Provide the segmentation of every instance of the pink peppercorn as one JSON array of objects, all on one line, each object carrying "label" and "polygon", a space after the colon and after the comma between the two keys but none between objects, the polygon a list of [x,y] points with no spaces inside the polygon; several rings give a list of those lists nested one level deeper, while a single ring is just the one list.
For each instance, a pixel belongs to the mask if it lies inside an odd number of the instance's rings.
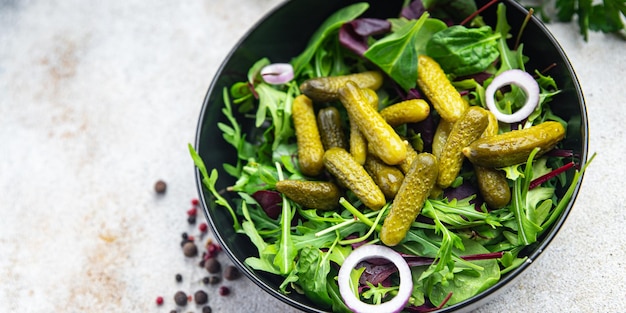
[{"label": "pink peppercorn", "polygon": [[207,232],[208,229],[208,225],[205,223],[201,223],[198,228],[199,228],[200,231],[204,233]]},{"label": "pink peppercorn", "polygon": [[199,200],[196,198],[195,198],[191,200],[191,204],[194,206],[198,206],[199,204]]},{"label": "pink peppercorn", "polygon": [[156,299],[156,303],[157,305],[161,305],[165,302],[164,301],[163,297],[159,296]]}]

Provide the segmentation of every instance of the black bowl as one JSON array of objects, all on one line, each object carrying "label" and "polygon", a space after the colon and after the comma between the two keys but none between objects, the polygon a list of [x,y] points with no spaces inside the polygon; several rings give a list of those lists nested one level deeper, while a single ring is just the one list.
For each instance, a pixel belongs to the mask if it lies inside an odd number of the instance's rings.
[{"label": "black bowl", "polygon": [[[221,111],[223,105],[222,90],[236,82],[245,81],[248,69],[261,57],[269,57],[272,62],[287,62],[302,52],[310,37],[324,19],[337,10],[350,4],[361,1],[343,0],[322,1],[316,0],[293,0],[284,2],[266,15],[238,42],[224,61],[209,87],[199,118],[195,147],[208,168],[217,168],[220,172],[220,180],[216,188],[224,188],[235,182],[222,169],[222,163],[232,163],[235,158],[235,150],[223,140],[216,123],[226,121]],[[526,67],[527,71],[541,70],[556,64],[549,72],[563,91],[553,99],[552,108],[555,113],[570,122],[564,148],[573,150],[583,160],[587,160],[588,132],[587,114],[582,92],[572,66],[557,41],[537,18],[532,17],[523,33],[521,40],[525,44],[523,53],[531,58]],[[305,297],[295,292],[285,295],[279,292],[279,286],[284,278],[254,270],[243,263],[248,256],[256,256],[256,248],[245,235],[233,232],[231,216],[225,209],[216,207],[213,195],[202,185],[200,172],[196,171],[196,181],[201,201],[207,218],[217,239],[237,267],[257,285],[273,296],[294,307],[307,312],[325,312]],[[502,277],[500,281],[477,296],[441,310],[441,312],[463,312],[472,310],[485,303],[527,269],[545,249],[556,235],[573,207],[580,186],[580,182],[561,216],[553,225],[536,243],[528,247],[522,254],[528,257],[528,261]],[[400,10],[403,0],[369,1],[371,7],[364,15],[383,18],[396,16]],[[516,35],[529,11],[513,0],[502,0],[507,6],[507,19],[512,28],[511,33]],[[481,14],[489,25],[495,25],[495,5]],[[249,132],[255,127],[251,124],[245,126]],[[479,7],[488,1],[478,0]],[[561,195],[565,190],[557,190]]]}]

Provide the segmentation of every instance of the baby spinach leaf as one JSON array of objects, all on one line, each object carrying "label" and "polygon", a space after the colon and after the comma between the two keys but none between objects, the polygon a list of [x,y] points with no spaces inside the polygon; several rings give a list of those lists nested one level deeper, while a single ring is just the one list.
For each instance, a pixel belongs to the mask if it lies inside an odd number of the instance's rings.
[{"label": "baby spinach leaf", "polygon": [[455,25],[438,32],[434,34],[426,46],[427,54],[434,59],[441,65],[444,72],[453,74],[457,76],[465,76],[481,72],[488,68],[499,56],[499,52],[497,46],[497,41],[501,35],[493,32],[489,26],[485,26],[478,28],[467,28],[461,25]]},{"label": "baby spinach leaf", "polygon": [[409,21],[396,31],[377,41],[365,51],[364,56],[386,73],[397,83],[404,89],[408,90],[416,86],[417,76],[417,59],[418,55],[424,53],[426,41],[437,31],[441,30],[442,25],[445,29],[445,24],[439,20],[429,19],[429,14],[425,13],[419,19]]},{"label": "baby spinach leaf", "polygon": [[304,292],[307,297],[315,302],[328,307],[332,304],[332,302],[327,289],[327,282],[326,278],[330,270],[330,264],[327,258],[327,254],[315,248],[306,247],[301,250],[296,268],[296,269],[300,274],[299,283],[308,288],[304,288]]}]

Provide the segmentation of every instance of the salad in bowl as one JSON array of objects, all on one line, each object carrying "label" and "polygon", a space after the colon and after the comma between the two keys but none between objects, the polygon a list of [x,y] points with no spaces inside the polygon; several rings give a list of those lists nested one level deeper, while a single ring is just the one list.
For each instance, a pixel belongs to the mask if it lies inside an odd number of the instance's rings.
[{"label": "salad in bowl", "polygon": [[522,272],[547,246],[572,208],[587,164],[587,124],[583,96],[571,66],[557,43],[538,20],[514,1],[344,1],[302,1],[287,1],[252,29],[230,54],[211,85],[200,117],[196,146],[188,145],[197,170],[197,181],[205,211],[218,240],[242,271],[266,291],[299,309],[312,312],[421,312],[466,310],[478,306]]}]

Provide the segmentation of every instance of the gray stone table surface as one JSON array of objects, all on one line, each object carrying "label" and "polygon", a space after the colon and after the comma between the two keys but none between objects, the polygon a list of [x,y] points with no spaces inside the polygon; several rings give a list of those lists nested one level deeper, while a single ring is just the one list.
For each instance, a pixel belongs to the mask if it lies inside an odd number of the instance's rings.
[{"label": "gray stone table surface", "polygon": [[[197,228],[186,223],[186,212],[197,195],[192,164],[185,145],[194,141],[196,123],[205,92],[224,57],[246,30],[281,1],[277,0],[84,1],[0,0],[0,312],[168,312],[175,307],[172,295],[177,291],[207,290],[213,312],[292,312],[296,311],[265,293],[246,278],[224,283],[233,291],[228,297],[217,296],[217,286],[203,286],[200,281],[207,273],[180,253],[180,233],[198,234]],[[587,173],[574,210],[551,246],[517,282],[476,312],[620,312],[626,303],[626,236],[624,232],[626,221],[624,125],[626,121],[625,40],[593,32],[585,43],[573,24],[548,24],[569,56],[582,85],[587,100],[590,129],[590,152],[599,154]],[[165,195],[157,197],[152,186],[161,178],[169,185]],[[178,312],[201,312],[201,308],[192,304]],[[155,304],[157,295],[166,298],[163,307]],[[225,267],[230,262],[223,253],[219,257]],[[173,280],[176,273],[183,274],[183,283]]]}]

